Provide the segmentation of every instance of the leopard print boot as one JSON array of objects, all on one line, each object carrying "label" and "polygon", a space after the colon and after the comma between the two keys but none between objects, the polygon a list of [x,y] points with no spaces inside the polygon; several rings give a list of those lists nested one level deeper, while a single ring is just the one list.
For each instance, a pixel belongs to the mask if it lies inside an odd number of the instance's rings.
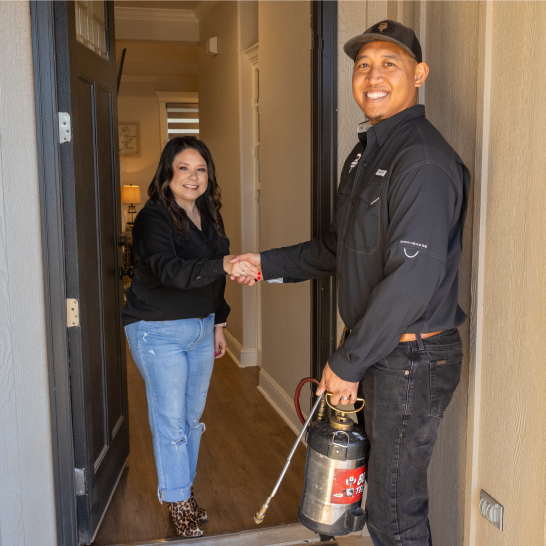
[{"label": "leopard print boot", "polygon": [[184,537],[199,537],[203,536],[204,532],[195,516],[191,501],[191,498],[184,501],[174,502],[167,502],[170,513],[175,525],[178,535]]},{"label": "leopard print boot", "polygon": [[208,516],[207,511],[199,506],[195,498],[194,493],[194,489],[191,485],[191,495],[190,499],[195,517],[199,523],[203,523],[208,520]]}]

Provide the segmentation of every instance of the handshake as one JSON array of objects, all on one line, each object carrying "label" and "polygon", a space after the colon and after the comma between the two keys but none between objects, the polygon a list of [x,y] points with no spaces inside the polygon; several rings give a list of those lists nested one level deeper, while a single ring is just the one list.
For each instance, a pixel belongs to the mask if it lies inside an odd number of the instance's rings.
[{"label": "handshake", "polygon": [[252,286],[263,278],[261,268],[261,258],[259,253],[254,253],[250,252],[236,256],[233,255],[225,256],[223,265],[226,272],[232,280],[236,280],[240,284]]}]

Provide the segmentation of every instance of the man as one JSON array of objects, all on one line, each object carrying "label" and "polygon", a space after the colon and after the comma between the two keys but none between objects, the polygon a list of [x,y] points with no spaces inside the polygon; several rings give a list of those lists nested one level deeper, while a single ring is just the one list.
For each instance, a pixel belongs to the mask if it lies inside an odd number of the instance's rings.
[{"label": "man", "polygon": [[[458,303],[458,269],[462,248],[462,235],[470,183],[469,171],[438,131],[426,120],[424,107],[417,104],[417,89],[424,83],[430,69],[422,60],[420,44],[411,29],[389,20],[380,22],[345,44],[344,51],[355,61],[352,82],[354,98],[371,124],[345,162],[338,191],[339,203],[331,231],[326,237],[284,248],[239,256],[262,268],[264,279],[288,282],[325,277],[337,272],[340,315],[350,332],[326,365],[317,392],[332,391],[332,403],[354,403],[359,387],[365,399],[365,427],[371,446],[367,477],[369,489],[366,504],[369,531],[375,546],[432,545],[428,517],[427,471],[436,437],[438,425],[459,381],[463,354],[458,328],[466,318]],[[249,278],[239,281],[252,285]]]}]

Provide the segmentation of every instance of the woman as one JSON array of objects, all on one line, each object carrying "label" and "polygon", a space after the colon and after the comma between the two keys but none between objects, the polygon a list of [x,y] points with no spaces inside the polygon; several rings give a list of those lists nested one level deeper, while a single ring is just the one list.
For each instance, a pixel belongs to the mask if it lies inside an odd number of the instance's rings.
[{"label": "woman", "polygon": [[213,160],[206,145],[192,136],[170,139],[163,151],[156,173],[148,189],[150,199],[136,217],[133,230],[134,278],[126,296],[127,302],[122,312],[127,337],[133,358],[145,382],[159,485],[158,494],[160,501],[166,501],[180,537],[197,537],[203,535],[202,523],[207,520],[207,512],[198,506],[193,493],[193,487],[200,441],[204,426],[199,420],[203,412],[214,361],[225,354],[226,343],[223,329],[230,310],[224,298],[225,274],[259,276],[258,270],[248,263],[230,264],[229,241],[226,237],[220,212],[220,192],[216,180]]}]

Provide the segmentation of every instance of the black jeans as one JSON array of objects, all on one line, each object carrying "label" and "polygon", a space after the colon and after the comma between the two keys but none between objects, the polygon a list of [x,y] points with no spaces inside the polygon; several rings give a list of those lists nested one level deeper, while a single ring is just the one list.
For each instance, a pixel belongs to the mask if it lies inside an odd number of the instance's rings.
[{"label": "black jeans", "polygon": [[426,339],[402,343],[387,357],[368,369],[360,385],[361,390],[366,402],[364,410],[365,427],[370,443],[370,457],[367,471],[368,491],[366,505],[369,532],[375,546],[432,546],[428,516],[428,502],[427,469],[430,462],[440,421],[459,382],[463,357],[461,339],[457,329],[451,329]]}]

